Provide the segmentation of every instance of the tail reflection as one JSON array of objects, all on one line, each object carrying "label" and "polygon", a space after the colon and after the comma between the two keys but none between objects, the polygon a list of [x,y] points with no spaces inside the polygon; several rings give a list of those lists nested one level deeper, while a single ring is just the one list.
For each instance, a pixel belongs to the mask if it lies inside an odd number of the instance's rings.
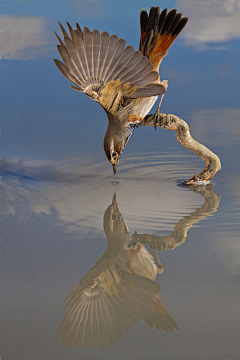
[{"label": "tail reflection", "polygon": [[[114,194],[112,203],[104,213],[104,228],[108,241],[107,250],[69,295],[66,299],[66,305],[69,309],[57,332],[56,337],[62,337],[61,346],[76,347],[96,348],[99,346],[104,349],[108,344],[112,344],[123,336],[123,332],[128,332],[133,325],[137,325],[140,320],[144,319],[145,323],[152,328],[156,327],[159,330],[169,331],[180,330],[177,324],[158,297],[161,288],[155,281],[157,274],[164,271],[157,254],[157,250],[170,250],[183,243],[187,237],[188,230],[196,223],[217,210],[219,203],[219,196],[213,191],[210,185],[206,187],[192,187],[191,190],[200,192],[205,198],[205,203],[188,216],[179,221],[171,235],[166,237],[157,237],[146,234],[141,235],[136,233],[132,235],[123,219],[116,202],[116,195]],[[159,261],[159,266],[155,263],[153,255],[146,249],[143,243],[147,244],[153,251]]]}]

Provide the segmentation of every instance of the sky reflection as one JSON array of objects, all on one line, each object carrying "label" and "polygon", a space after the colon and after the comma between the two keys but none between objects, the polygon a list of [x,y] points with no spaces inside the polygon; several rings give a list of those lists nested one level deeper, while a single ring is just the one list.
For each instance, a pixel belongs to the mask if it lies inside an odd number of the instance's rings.
[{"label": "sky reflection", "polygon": [[[113,2],[109,0],[103,1],[34,0],[24,1],[1,1],[2,37],[4,46],[0,49],[2,57],[0,64],[1,82],[1,181],[0,185],[1,257],[1,326],[2,346],[0,355],[2,359],[31,359],[75,360],[81,358],[122,360],[124,348],[126,358],[142,360],[160,358],[174,360],[188,359],[201,360],[209,358],[239,360],[239,283],[240,279],[239,222],[240,199],[239,134],[240,55],[239,0],[177,0],[165,0],[157,3],[147,0]],[[204,217],[206,199],[199,194],[177,185],[203,169],[204,164],[197,156],[181,146],[173,132],[144,127],[136,129],[121,158],[116,176],[105,158],[103,147],[103,140],[107,125],[107,119],[101,107],[85,96],[71,90],[51,59],[58,57],[53,29],[57,29],[59,20],[108,31],[126,39],[128,45],[139,46],[139,12],[141,8],[149,9],[152,5],[171,8],[175,6],[190,17],[189,24],[173,45],[161,66],[161,79],[169,79],[169,86],[162,105],[162,112],[176,114],[191,124],[193,137],[218,154],[222,163],[222,169],[214,178],[212,190],[222,198],[217,212],[190,228],[185,242],[173,251],[162,251],[160,259],[165,269],[164,275],[160,275],[154,280],[162,286],[160,295],[169,312],[181,329],[170,335],[150,329],[142,321],[105,351],[61,348],[55,338],[56,331],[64,316],[57,307],[92,267],[107,248],[107,241],[103,229],[103,216],[116,192],[120,211],[132,234],[149,235],[158,238],[171,236],[178,222],[186,222],[196,209],[201,209]]]}]

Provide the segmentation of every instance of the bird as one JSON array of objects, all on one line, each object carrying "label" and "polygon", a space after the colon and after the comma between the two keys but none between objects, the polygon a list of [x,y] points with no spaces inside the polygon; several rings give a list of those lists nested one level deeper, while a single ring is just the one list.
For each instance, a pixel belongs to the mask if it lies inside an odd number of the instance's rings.
[{"label": "bird", "polygon": [[128,332],[143,319],[147,326],[168,332],[173,332],[180,329],[178,325],[167,310],[158,296],[161,289],[160,285],[154,280],[159,272],[153,256],[144,245],[134,239],[125,222],[119,210],[114,193],[111,205],[107,208],[104,214],[103,224],[108,243],[106,251],[75,287],[65,300],[68,310],[56,333],[56,339],[61,338],[61,346],[95,348],[105,348],[108,344],[112,344],[123,336],[123,332]]},{"label": "bird", "polygon": [[[112,165],[114,174],[122,152],[134,130],[151,110],[160,94],[162,99],[168,87],[168,80],[160,81],[159,70],[161,61],[168,53],[169,48],[188,22],[188,17],[184,17],[175,8],[168,12],[167,8],[161,11],[160,7],[151,7],[149,14],[144,8],[140,13],[140,42],[138,52],[131,46],[126,46],[126,40],[119,38],[114,34],[110,36],[108,32],[104,31],[100,34],[98,30],[90,31],[86,26],[82,30],[77,22],[74,30],[67,21],[68,34],[64,27],[59,23],[63,38],[63,41],[54,30],[58,43],[57,48],[62,60],[54,59],[55,64],[65,77],[72,83],[71,88],[83,93],[100,104],[107,114],[108,120],[108,125],[104,139],[104,149],[106,157]],[[157,111],[159,111],[160,103]]]}]

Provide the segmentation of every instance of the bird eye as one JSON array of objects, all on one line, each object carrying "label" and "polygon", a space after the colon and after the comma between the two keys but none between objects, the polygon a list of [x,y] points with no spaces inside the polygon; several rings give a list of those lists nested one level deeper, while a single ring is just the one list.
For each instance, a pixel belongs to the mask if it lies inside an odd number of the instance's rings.
[{"label": "bird eye", "polygon": [[112,154],[113,157],[117,156],[117,154],[118,153],[114,152]]}]

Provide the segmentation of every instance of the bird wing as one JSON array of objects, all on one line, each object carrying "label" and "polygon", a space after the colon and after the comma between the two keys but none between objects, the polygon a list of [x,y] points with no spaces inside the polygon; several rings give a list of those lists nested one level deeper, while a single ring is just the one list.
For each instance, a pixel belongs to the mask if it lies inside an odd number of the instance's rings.
[{"label": "bird wing", "polygon": [[81,283],[76,286],[68,297],[67,302],[69,309],[57,332],[56,338],[61,337],[61,347],[67,346],[71,347],[75,345],[78,349],[84,345],[87,349],[91,347],[96,348],[100,345],[101,348],[105,348],[108,344],[112,344],[123,335],[123,331],[128,332],[132,326],[137,324],[150,310],[153,306],[153,298],[152,294],[157,294],[160,290],[160,286],[156,283],[148,279],[123,271],[120,278],[116,279],[115,288],[116,291],[109,291],[109,287],[105,285],[107,274],[104,274],[105,284],[101,283],[99,279],[87,287],[82,287]]},{"label": "bird wing", "polygon": [[55,33],[59,42],[58,50],[63,62],[54,59],[55,63],[64,76],[74,84],[71,88],[84,93],[91,98],[99,102],[106,110],[110,110],[117,97],[120,104],[122,98],[133,99],[163,94],[165,90],[164,86],[160,84],[158,73],[154,69],[148,58],[143,55],[140,51],[136,51],[132,46],[126,46],[126,41],[117,37],[115,34],[111,36],[105,31],[100,34],[98,30],[90,31],[86,26],[82,32],[78,24],[74,30],[68,24],[69,35],[59,22],[64,41]]}]

